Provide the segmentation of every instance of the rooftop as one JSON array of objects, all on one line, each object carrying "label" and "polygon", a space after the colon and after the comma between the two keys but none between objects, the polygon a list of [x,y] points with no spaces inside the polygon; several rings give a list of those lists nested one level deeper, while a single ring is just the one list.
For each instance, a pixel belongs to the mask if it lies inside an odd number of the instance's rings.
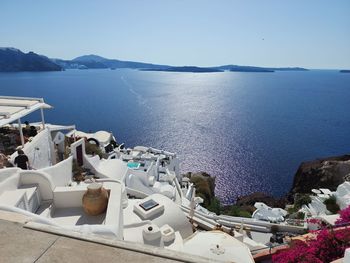
[{"label": "rooftop", "polygon": [[53,107],[47,104],[46,104],[42,98],[32,98],[20,97],[0,96],[0,127],[5,126],[3,125],[9,124],[37,110],[42,109],[49,109]]}]

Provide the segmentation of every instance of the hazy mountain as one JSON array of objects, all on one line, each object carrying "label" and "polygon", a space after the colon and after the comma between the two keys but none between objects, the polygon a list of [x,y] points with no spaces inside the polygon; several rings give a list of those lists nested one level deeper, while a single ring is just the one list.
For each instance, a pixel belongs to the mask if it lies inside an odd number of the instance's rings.
[{"label": "hazy mountain", "polygon": [[64,69],[103,69],[110,68],[112,69],[125,68],[154,71],[186,72],[216,72],[227,71],[250,72],[263,72],[286,71],[303,71],[308,69],[300,68],[273,68],[249,66],[229,65],[210,67],[182,66],[173,66],[131,61],[125,61],[114,59],[110,59],[91,54],[78,57],[71,60],[54,59],[50,59],[44,56],[39,55],[32,52],[24,53],[17,49],[13,48],[0,48],[0,71],[58,71]]},{"label": "hazy mountain", "polygon": [[282,67],[280,68],[266,68],[268,69],[276,71],[308,71],[308,69],[299,67]]},{"label": "hazy mountain", "polygon": [[244,72],[265,72],[284,71],[307,71],[308,69],[297,67],[284,67],[280,68],[264,67],[247,66],[231,65],[226,65],[217,67],[215,67],[221,70],[231,71]]},{"label": "hazy mountain", "polygon": [[84,55],[86,56],[81,56],[76,58],[71,61],[77,63],[84,65],[89,68],[121,68],[142,69],[148,68],[151,69],[156,69],[168,68],[171,66],[164,65],[160,65],[148,63],[138,62],[129,61],[125,61],[113,59],[109,59],[105,58],[95,55]]},{"label": "hazy mountain", "polygon": [[300,68],[270,68],[250,66],[229,65],[210,67],[183,66],[176,66],[162,65],[147,63],[127,61],[123,61],[114,59],[109,59],[95,55],[84,55],[71,60],[71,62],[76,63],[83,65],[88,68],[126,68],[139,69],[147,71],[159,71],[182,72],[217,72],[226,71],[249,72],[263,72],[286,71],[303,71],[308,69]]},{"label": "hazy mountain", "polygon": [[44,56],[37,54],[33,52],[24,53],[17,49],[13,48],[9,48],[5,47],[6,48],[0,48],[0,71],[5,72],[31,71],[61,71],[62,67],[53,62],[48,58]]},{"label": "hazy mountain", "polygon": [[72,60],[72,61],[87,62],[105,62],[109,60],[109,59],[99,56],[95,55],[90,54],[92,55],[86,55],[80,56]]}]

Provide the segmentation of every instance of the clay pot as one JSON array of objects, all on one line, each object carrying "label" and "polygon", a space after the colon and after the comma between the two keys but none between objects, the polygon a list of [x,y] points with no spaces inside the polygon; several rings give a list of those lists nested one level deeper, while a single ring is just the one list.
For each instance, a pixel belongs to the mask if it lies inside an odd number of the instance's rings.
[{"label": "clay pot", "polygon": [[82,200],[83,204],[83,208],[85,212],[89,215],[98,215],[102,213],[106,210],[108,203],[108,194],[107,190],[102,187],[102,184],[96,183],[91,183],[87,188],[87,190],[84,195]]}]

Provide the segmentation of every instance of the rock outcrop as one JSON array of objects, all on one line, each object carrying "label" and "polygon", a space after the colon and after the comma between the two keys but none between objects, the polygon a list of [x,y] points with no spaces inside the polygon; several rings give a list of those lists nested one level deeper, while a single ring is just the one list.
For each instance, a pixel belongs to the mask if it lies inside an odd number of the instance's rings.
[{"label": "rock outcrop", "polygon": [[331,190],[331,191],[335,191],[338,185],[344,182],[346,177],[350,174],[350,155],[345,155],[341,156],[320,159],[308,162],[303,162],[299,167],[294,177],[294,181],[291,189],[288,196],[292,196],[297,193],[310,193],[312,189],[316,188],[327,188]]},{"label": "rock outcrop", "polygon": [[195,184],[196,190],[196,195],[202,197],[204,201],[203,206],[207,207],[211,204],[213,199],[214,199],[215,195],[214,190],[215,192],[215,177],[212,177],[208,174],[204,172],[200,172],[194,173],[189,172],[184,175],[189,178],[190,178],[190,181]]},{"label": "rock outcrop", "polygon": [[310,194],[312,189],[325,188],[335,191],[338,186],[346,180],[350,182],[350,155],[344,155],[342,156],[330,157],[302,163],[301,164],[296,172],[291,190],[282,198],[274,197],[262,192],[257,192],[239,197],[234,205],[222,206],[214,194],[215,184],[215,179],[205,172],[195,173],[187,173],[186,176],[195,184],[197,191],[197,195],[202,197],[204,200],[204,206],[217,213],[230,214],[236,216],[243,211],[251,213],[255,210],[254,206],[255,202],[262,202],[271,207],[276,207],[285,208],[286,204],[295,202],[295,198],[296,194],[303,196],[303,194]]}]

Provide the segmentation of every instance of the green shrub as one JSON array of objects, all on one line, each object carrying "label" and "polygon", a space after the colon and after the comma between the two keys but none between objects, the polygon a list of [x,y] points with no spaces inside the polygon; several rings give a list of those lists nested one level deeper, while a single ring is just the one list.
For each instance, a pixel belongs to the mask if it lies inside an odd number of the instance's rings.
[{"label": "green shrub", "polygon": [[250,218],[251,217],[251,213],[245,210],[241,209],[241,207],[234,205],[230,206],[227,210],[227,215],[233,216],[244,217]]},{"label": "green shrub", "polygon": [[304,205],[306,205],[310,203],[311,201],[311,199],[309,195],[307,194],[297,194],[295,197],[294,207],[297,209],[299,209]]},{"label": "green shrub", "polygon": [[301,212],[298,212],[300,208],[298,208],[294,206],[293,207],[289,207],[287,210],[288,214],[287,217],[290,219],[299,219],[303,220],[305,217],[305,213]]},{"label": "green shrub", "polygon": [[96,154],[94,155],[99,155],[100,158],[102,158],[102,152],[100,148],[95,144],[94,144],[87,142],[85,144],[85,150],[86,154],[92,154],[90,155]]},{"label": "green shrub", "polygon": [[336,202],[336,198],[333,194],[332,196],[324,201],[324,203],[326,206],[327,210],[331,212],[332,214],[336,214],[340,209]]},{"label": "green shrub", "polygon": [[301,212],[297,212],[296,215],[296,219],[304,220],[305,216],[305,213]]},{"label": "green shrub", "polygon": [[298,212],[299,208],[298,208],[294,206],[292,207],[291,207],[287,209],[288,213],[289,215],[290,213],[290,215],[295,213]]},{"label": "green shrub", "polygon": [[215,192],[214,194],[215,186],[215,178],[213,178],[208,175],[209,176],[203,175],[193,174],[190,179],[191,182],[194,183],[196,190],[196,195],[202,197],[204,201],[203,206],[207,208],[211,205],[212,200],[215,199]]},{"label": "green shrub", "polygon": [[226,214],[232,216],[238,216],[239,211],[239,207],[235,205],[231,205],[233,206],[230,206],[227,210]]},{"label": "green shrub", "polygon": [[217,215],[221,214],[222,207],[221,206],[220,200],[217,198],[215,197],[210,200],[211,201],[209,205],[206,208],[210,211],[216,213]]},{"label": "green shrub", "polygon": [[247,211],[241,210],[238,212],[238,216],[241,217],[251,218],[251,214]]}]

